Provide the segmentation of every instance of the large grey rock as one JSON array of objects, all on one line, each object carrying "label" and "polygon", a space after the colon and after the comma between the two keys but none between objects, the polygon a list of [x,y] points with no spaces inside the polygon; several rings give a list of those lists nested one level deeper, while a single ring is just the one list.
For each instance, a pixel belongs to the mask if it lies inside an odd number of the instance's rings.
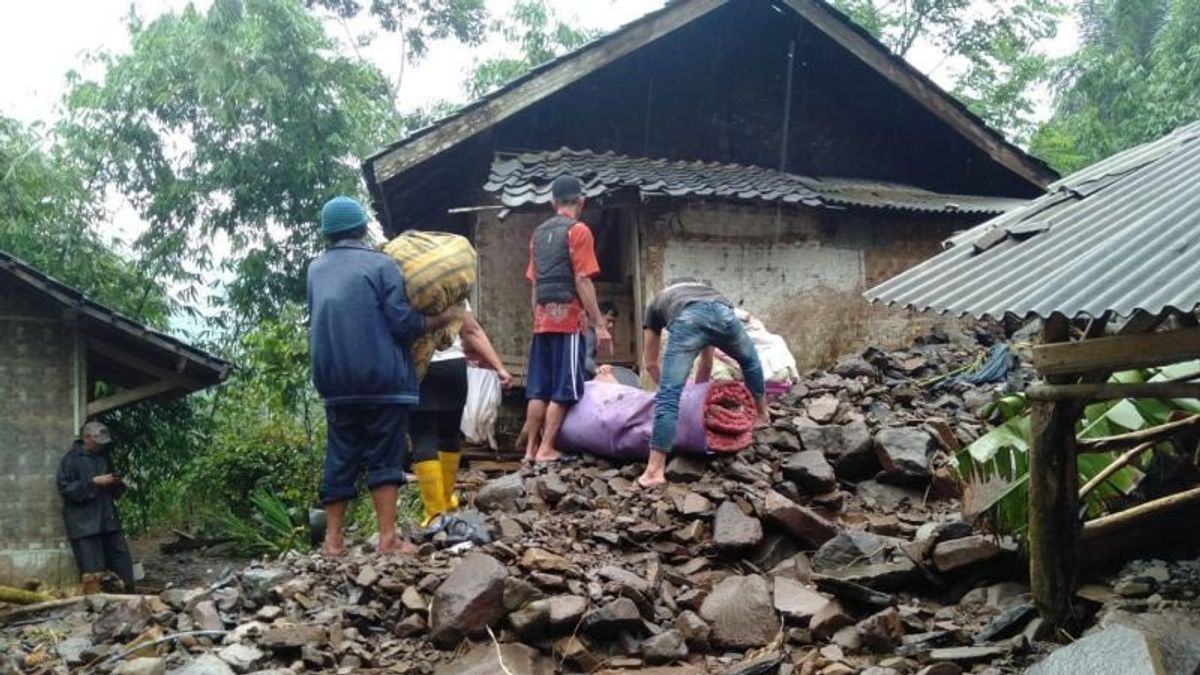
[{"label": "large grey rock", "polygon": [[229,665],[212,653],[206,653],[194,659],[177,669],[170,671],[169,675],[236,675]]},{"label": "large grey rock", "polygon": [[827,460],[824,454],[815,450],[806,450],[790,456],[782,466],[782,472],[787,479],[794,481],[803,492],[811,494],[824,494],[837,489],[837,481],[833,467]]},{"label": "large grey rock", "polygon": [[294,574],[286,568],[275,566],[270,566],[259,568],[252,568],[245,571],[241,576],[241,586],[246,598],[256,604],[263,604],[268,600],[271,589],[292,579]]},{"label": "large grey rock", "polygon": [[641,648],[643,658],[649,665],[657,665],[670,663],[684,659],[688,656],[688,649],[684,636],[677,630],[671,629],[649,638],[642,643]]},{"label": "large grey rock", "polygon": [[790,430],[773,427],[768,427],[756,431],[754,435],[754,442],[760,445],[767,445],[779,450],[794,452],[801,449],[800,441],[794,432]]},{"label": "large grey rock", "polygon": [[235,643],[218,650],[218,656],[237,672],[242,673],[248,672],[256,668],[267,656],[263,651],[253,646],[239,643]]},{"label": "large grey rock", "polygon": [[792,579],[785,577],[774,577],[774,608],[791,623],[807,626],[813,617],[824,609],[833,600],[806,586]]},{"label": "large grey rock", "polygon": [[698,614],[690,610],[686,610],[677,616],[673,626],[684,638],[689,648],[705,652],[709,647],[709,641],[711,633],[711,629]]},{"label": "large grey rock", "polygon": [[492,557],[481,553],[471,553],[463,559],[435,592],[430,617],[431,640],[440,647],[448,649],[457,646],[465,637],[481,635],[489,625],[496,623],[503,617],[505,611],[503,599],[504,585],[507,574],[505,567]]},{"label": "large grey rock", "polygon": [[123,662],[113,671],[113,675],[163,675],[166,670],[165,660],[160,657],[140,657],[127,660]]},{"label": "large grey rock", "polygon": [[764,499],[763,514],[767,519],[793,536],[813,546],[819,546],[835,536],[837,532],[836,527],[821,515],[810,509],[801,506],[775,491],[769,491]]},{"label": "large grey rock", "polygon": [[192,619],[196,628],[200,630],[211,630],[216,631],[224,629],[224,624],[219,614],[215,603],[211,601],[203,601],[196,604],[191,613]]},{"label": "large grey rock", "polygon": [[869,651],[877,653],[889,653],[895,650],[900,645],[905,633],[904,626],[898,611],[894,608],[888,608],[865,619],[857,624],[857,629],[861,638],[862,646]]},{"label": "large grey rock", "polygon": [[476,497],[476,504],[483,511],[503,511],[514,512],[519,510],[521,502],[525,495],[525,489],[522,476],[518,473],[512,473],[490,481],[483,486]]},{"label": "large grey rock", "polygon": [[72,666],[81,665],[84,661],[82,654],[93,646],[93,641],[89,638],[82,636],[73,636],[65,639],[57,643],[56,650],[59,656],[67,665]]},{"label": "large grey rock", "polygon": [[1200,615],[1192,611],[1176,610],[1166,610],[1142,613],[1132,613],[1118,610],[1106,614],[1100,623],[1102,627],[1123,626],[1137,630],[1151,637],[1160,647],[1168,675],[1195,675],[1200,673]]},{"label": "large grey rock", "polygon": [[740,507],[731,501],[726,501],[717,509],[714,520],[714,531],[713,540],[716,547],[724,551],[732,551],[746,548],[757,545],[762,539],[763,533],[760,521],[756,518],[744,514]]},{"label": "large grey rock", "polygon": [[701,606],[700,614],[711,627],[710,639],[714,645],[734,649],[748,649],[760,647],[770,643],[780,631],[780,622],[775,612],[768,582],[764,576],[728,576],[714,587]]},{"label": "large grey rock", "polygon": [[667,479],[673,482],[694,482],[703,477],[707,465],[704,460],[691,455],[683,454],[677,454],[672,456],[666,467],[665,472]]},{"label": "large grey rock", "polygon": [[1002,552],[999,546],[986,536],[980,535],[974,535],[942,542],[934,546],[933,555],[934,566],[941,572],[946,572],[993,559]]},{"label": "large grey rock", "polygon": [[886,512],[895,512],[903,507],[906,503],[910,505],[922,503],[924,493],[905,487],[884,484],[873,480],[865,480],[858,483],[855,488],[856,495],[870,508]]},{"label": "large grey rock", "polygon": [[833,464],[837,477],[848,480],[858,480],[872,476],[879,470],[878,461],[873,451],[870,431],[864,421],[856,420],[844,425],[824,425],[812,427],[802,427],[798,429],[804,449],[821,452]]},{"label": "large grey rock", "polygon": [[597,638],[611,638],[623,632],[635,633],[642,628],[642,618],[636,605],[631,599],[622,597],[588,613],[583,618],[580,628],[581,632]]},{"label": "large grey rock", "polygon": [[889,550],[893,548],[894,541],[869,532],[857,530],[843,530],[822,545],[812,557],[814,571],[824,572],[862,563],[880,563],[887,559]]},{"label": "large grey rock", "polygon": [[553,675],[555,670],[552,660],[542,656],[537,650],[519,643],[501,643],[497,646],[487,641],[476,646],[464,656],[436,668],[435,675],[494,675],[506,670],[513,675]]},{"label": "large grey rock", "polygon": [[899,427],[880,430],[875,437],[876,454],[883,469],[883,478],[891,482],[906,484],[927,482],[932,475],[929,463],[929,454],[934,444],[934,439],[926,430],[914,427]]},{"label": "large grey rock", "polygon": [[1160,647],[1153,639],[1138,631],[1125,626],[1115,625],[1088,636],[1055,651],[1044,660],[1027,671],[1028,675],[1076,675],[1083,673],[1090,675],[1168,675]]}]

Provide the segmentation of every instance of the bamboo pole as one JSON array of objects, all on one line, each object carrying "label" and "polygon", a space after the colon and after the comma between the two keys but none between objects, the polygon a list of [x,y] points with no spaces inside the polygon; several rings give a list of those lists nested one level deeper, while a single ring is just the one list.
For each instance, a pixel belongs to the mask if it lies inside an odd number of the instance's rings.
[{"label": "bamboo pole", "polygon": [[1191,430],[1195,427],[1200,426],[1200,415],[1190,415],[1182,419],[1153,427],[1119,435],[1105,437],[1077,440],[1081,452],[1106,452],[1118,450],[1147,442],[1156,443],[1164,440],[1178,433]]},{"label": "bamboo pole", "polygon": [[6,586],[0,586],[0,602],[22,605],[31,605],[39,603],[50,602],[53,598],[47,594],[19,589]]},{"label": "bamboo pole", "polygon": [[1200,504],[1200,486],[1190,490],[1148,502],[1115,514],[1095,519],[1084,524],[1082,534],[1083,540],[1102,539],[1126,528],[1136,526],[1148,519],[1185,506]]},{"label": "bamboo pole", "polygon": [[1132,448],[1114,460],[1080,489],[1079,497],[1081,501],[1110,477],[1122,468],[1126,466],[1141,454],[1155,446],[1156,442],[1146,442]]}]

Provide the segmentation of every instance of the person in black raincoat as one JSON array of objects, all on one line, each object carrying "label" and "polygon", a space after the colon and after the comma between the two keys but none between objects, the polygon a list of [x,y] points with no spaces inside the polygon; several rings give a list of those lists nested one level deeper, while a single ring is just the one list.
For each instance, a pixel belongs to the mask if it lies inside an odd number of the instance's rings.
[{"label": "person in black raincoat", "polygon": [[133,560],[121,526],[115,503],[125,488],[121,476],[114,469],[110,455],[111,439],[107,426],[93,420],[84,425],[80,437],[61,461],[57,475],[57,486],[62,497],[66,530],[80,573],[84,574],[110,570],[123,581],[126,592],[134,592]]}]

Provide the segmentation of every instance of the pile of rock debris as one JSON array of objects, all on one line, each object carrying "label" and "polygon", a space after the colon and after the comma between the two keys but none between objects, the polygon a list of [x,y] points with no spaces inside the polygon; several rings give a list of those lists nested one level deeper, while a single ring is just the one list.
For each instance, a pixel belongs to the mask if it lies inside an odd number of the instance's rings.
[{"label": "pile of rock debris", "polygon": [[754,447],[732,456],[672,458],[667,488],[641,491],[634,482],[640,468],[590,459],[494,477],[471,473],[472,501],[492,530],[492,542],[444,547],[436,540],[425,544],[416,560],[372,557],[366,544],[344,561],[292,555],[281,561],[250,566],[202,589],[168,588],[159,596],[120,601],[102,596],[0,628],[8,672],[111,672],[123,675],[334,672],[547,674],[585,672],[871,675],[1017,672],[1031,661],[1039,626],[1024,588],[1011,580],[1022,572],[1013,543],[980,532],[958,516],[959,483],[950,468],[951,456],[985,428],[976,411],[996,396],[1022,387],[1029,370],[1018,367],[1004,381],[978,387],[939,378],[977,360],[992,338],[982,333],[926,342],[901,353],[873,350],[804,379],[774,405],[774,427],[759,431]]}]

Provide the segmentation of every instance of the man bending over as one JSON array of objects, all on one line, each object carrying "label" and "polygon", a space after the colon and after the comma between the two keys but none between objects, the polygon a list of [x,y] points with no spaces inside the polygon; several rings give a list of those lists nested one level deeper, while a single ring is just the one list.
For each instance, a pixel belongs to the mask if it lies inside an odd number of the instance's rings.
[{"label": "man bending over", "polygon": [[[665,470],[667,458],[674,443],[679,413],[680,398],[697,356],[702,355],[699,379],[706,379],[711,370],[714,346],[735,359],[741,367],[746,384],[755,398],[760,425],[769,423],[763,371],[753,344],[734,312],[731,302],[709,285],[690,278],[681,278],[673,281],[651,300],[644,319],[644,356],[649,376],[659,387],[655,399],[650,455],[646,469],[638,480],[640,486],[647,488],[666,483]],[[670,334],[660,366],[661,335],[665,328]]]}]

